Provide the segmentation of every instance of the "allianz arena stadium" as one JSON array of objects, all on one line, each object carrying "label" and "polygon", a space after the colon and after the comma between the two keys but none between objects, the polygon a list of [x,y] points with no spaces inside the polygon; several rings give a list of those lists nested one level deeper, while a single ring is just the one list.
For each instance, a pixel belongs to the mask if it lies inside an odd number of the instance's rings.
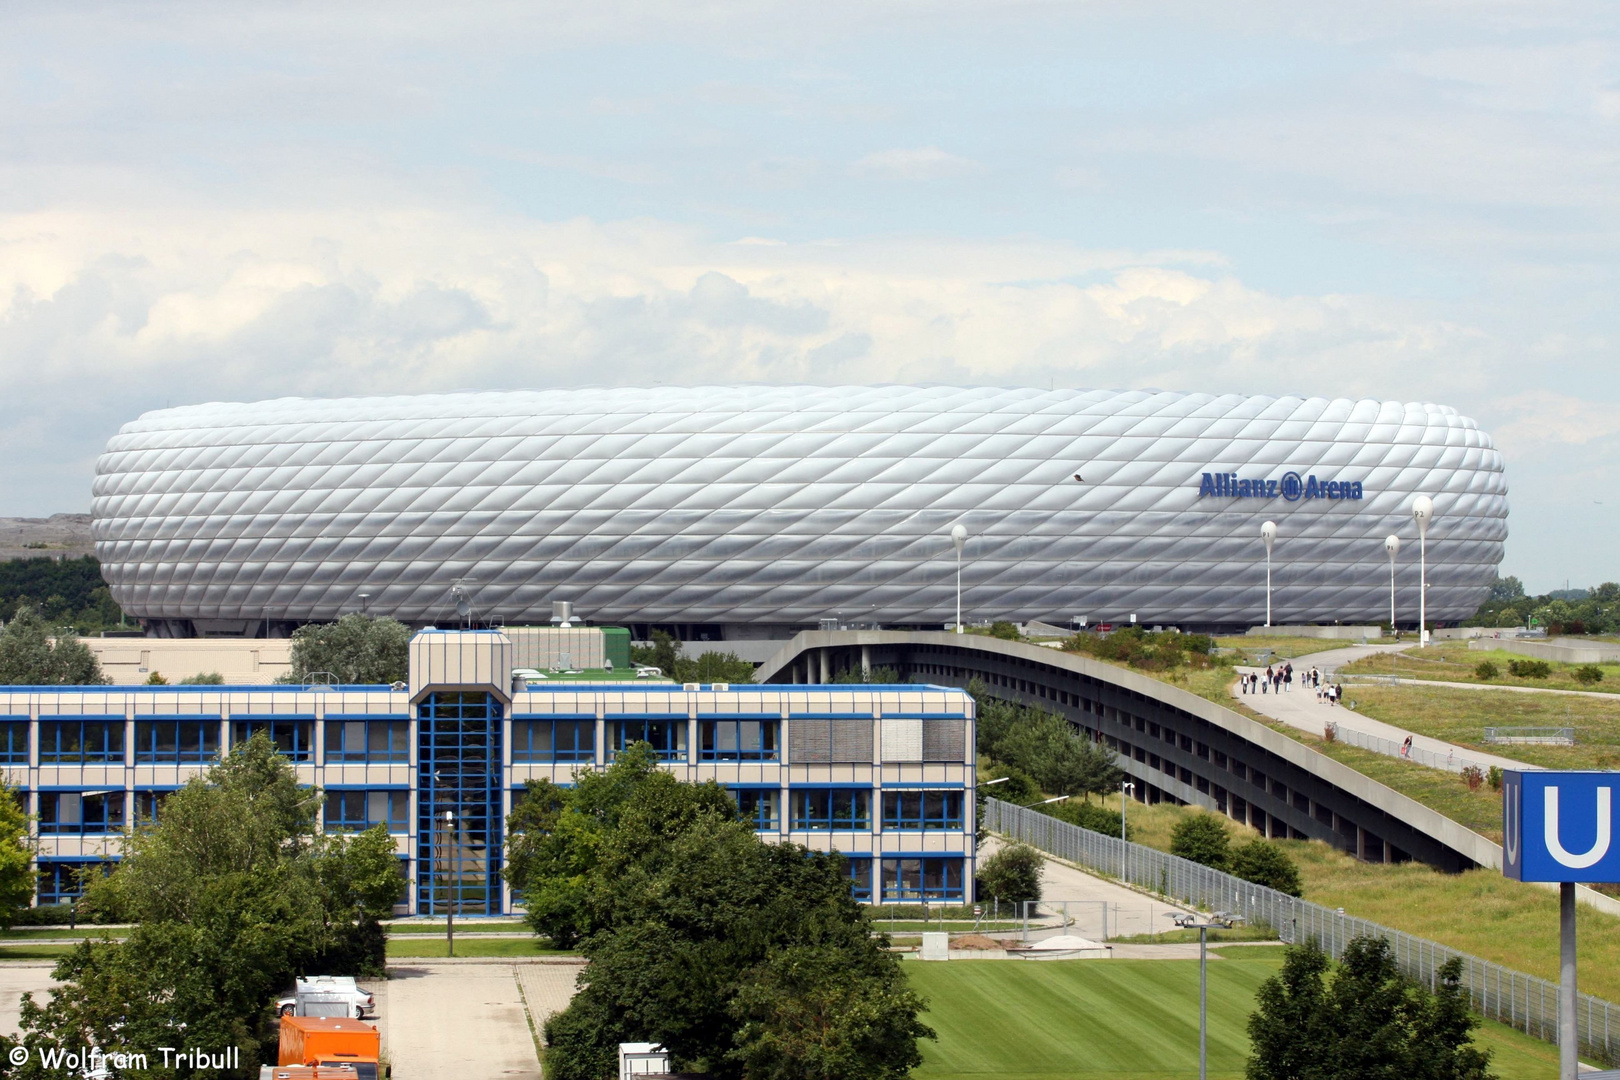
[{"label": "allianz arena stadium", "polygon": [[1416,624],[1419,574],[1413,499],[1426,493],[1436,507],[1427,542],[1430,620],[1457,621],[1477,609],[1502,558],[1508,513],[1502,457],[1476,423],[1445,406],[1342,399],[1102,391],[921,387],[720,386],[581,389],[208,404],[150,412],[122,427],[98,461],[93,504],[95,548],[115,600],[156,634],[273,633],[362,609],[420,625],[454,620],[458,586],[479,621],[544,622],[560,599],[594,622],[705,628],[703,636],[750,638],[835,617],[846,624],[938,627],[955,619],[957,558],[949,532],[965,526],[960,595],[965,620],[1138,622],[1210,629],[1265,622],[1266,557],[1260,526],[1274,520],[1273,622],[1383,622],[1391,611],[1386,535],[1403,539],[1396,565],[1398,623]]}]

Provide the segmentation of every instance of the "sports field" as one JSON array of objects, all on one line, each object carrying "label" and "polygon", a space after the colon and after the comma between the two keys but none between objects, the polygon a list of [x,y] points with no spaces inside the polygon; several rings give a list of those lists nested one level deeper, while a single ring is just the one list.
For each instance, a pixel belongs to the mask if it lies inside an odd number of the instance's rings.
[{"label": "sports field", "polygon": [[[1134,960],[1025,961],[906,962],[912,985],[930,1001],[925,1021],[939,1032],[938,1042],[924,1042],[924,1065],[913,1074],[921,1080],[980,1077],[1002,1080],[1058,1080],[1103,1076],[1130,1080],[1190,1080],[1198,1075],[1198,963],[1194,961]],[[1210,1011],[1209,1076],[1226,1080],[1240,1080],[1248,1053],[1247,1022],[1258,986],[1280,967],[1280,956],[1257,959],[1220,958],[1209,963]],[[1556,1049],[1494,1024],[1475,1036],[1495,1052],[1492,1070],[1503,1080],[1553,1080],[1557,1071]]]}]

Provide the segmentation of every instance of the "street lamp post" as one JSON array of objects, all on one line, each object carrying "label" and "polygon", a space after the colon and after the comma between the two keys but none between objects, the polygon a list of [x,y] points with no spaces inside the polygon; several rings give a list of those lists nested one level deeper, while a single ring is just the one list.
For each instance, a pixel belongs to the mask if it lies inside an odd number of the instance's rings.
[{"label": "street lamp post", "polygon": [[1414,500],[1412,513],[1419,529],[1420,541],[1420,630],[1419,644],[1420,648],[1428,644],[1429,634],[1426,617],[1426,533],[1433,516],[1433,502],[1427,495],[1420,495]]},{"label": "street lamp post", "polygon": [[1261,530],[1261,535],[1266,551],[1266,628],[1272,626],[1272,584],[1271,561],[1272,551],[1278,529],[1275,522],[1269,520],[1263,523]]},{"label": "street lamp post", "polygon": [[956,552],[956,614],[955,631],[959,634],[963,633],[961,603],[961,563],[963,551],[968,534],[964,524],[955,524],[949,533]]},{"label": "street lamp post", "polygon": [[1203,919],[1193,914],[1167,913],[1179,928],[1198,929],[1200,936],[1200,1024],[1199,1049],[1199,1080],[1207,1080],[1207,931],[1212,928],[1230,929],[1239,919],[1229,912],[1215,912]]},{"label": "street lamp post", "polygon": [[451,856],[448,845],[454,842],[453,831],[454,812],[447,809],[444,813],[446,844],[446,875],[449,886],[447,898],[447,955],[453,958],[454,952],[453,921],[455,909],[456,890],[459,889],[459,881],[456,875],[451,873]]},{"label": "street lamp post", "polygon": [[1385,538],[1384,546],[1390,566],[1390,608],[1391,616],[1390,621],[1392,633],[1394,632],[1396,617],[1396,560],[1400,546],[1400,540],[1397,535],[1392,534]]}]

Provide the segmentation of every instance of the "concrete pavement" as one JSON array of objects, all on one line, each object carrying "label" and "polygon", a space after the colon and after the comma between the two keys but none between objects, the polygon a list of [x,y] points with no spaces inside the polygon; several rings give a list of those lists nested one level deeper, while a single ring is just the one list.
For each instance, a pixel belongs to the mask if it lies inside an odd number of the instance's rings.
[{"label": "concrete pavement", "polygon": [[[1039,928],[1031,925],[1030,940],[1064,933],[1074,934],[1095,940],[1174,930],[1169,914],[1189,912],[1185,906],[1170,904],[1122,885],[1096,876],[1047,856],[1043,865],[1041,911],[1061,916],[1066,908],[1070,924],[1066,931],[1058,919],[1046,919]],[[999,850],[1000,841],[992,836],[978,849],[981,860]],[[995,932],[994,937],[1012,936],[1006,932]]]},{"label": "concrete pavement", "polygon": [[[390,979],[367,984],[377,997],[378,1023],[385,1053],[390,1059],[396,1080],[433,1080],[450,1076],[513,1077],[523,1080],[540,1080],[541,1072],[516,969],[522,966],[508,962],[449,964],[426,960],[410,960],[389,966]],[[565,968],[570,980],[578,965],[556,965]]]},{"label": "concrete pavement", "polygon": [[31,962],[16,961],[0,963],[0,1034],[15,1035],[19,1033],[19,1012],[22,993],[33,991],[36,1001],[42,1004],[46,1001],[46,992],[55,984],[49,975],[55,965],[53,961]]},{"label": "concrete pavement", "polygon": [[[1537,767],[1508,758],[1464,747],[1388,724],[1339,706],[1333,706],[1318,700],[1315,690],[1301,685],[1301,674],[1315,667],[1322,670],[1324,685],[1338,668],[1358,659],[1411,647],[1406,645],[1392,646],[1368,646],[1332,649],[1292,659],[1295,679],[1292,691],[1279,693],[1242,693],[1234,681],[1232,696],[1251,709],[1272,719],[1317,736],[1324,736],[1326,724],[1331,722],[1397,744],[1411,737],[1415,749],[1435,755],[1440,761],[1450,757],[1479,764],[1482,768],[1533,769]],[[1264,674],[1264,667],[1248,666],[1236,670]]]}]

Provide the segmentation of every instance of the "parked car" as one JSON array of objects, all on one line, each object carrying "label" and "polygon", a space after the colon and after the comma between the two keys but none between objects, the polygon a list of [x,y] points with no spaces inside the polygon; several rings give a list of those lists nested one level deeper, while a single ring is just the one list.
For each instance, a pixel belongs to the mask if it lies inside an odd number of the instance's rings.
[{"label": "parked car", "polygon": [[277,1003],[277,1015],[282,1016],[327,1017],[351,1017],[362,1020],[375,1009],[375,996],[358,986],[354,978],[347,976],[313,976],[297,979],[293,996],[280,998]]}]

